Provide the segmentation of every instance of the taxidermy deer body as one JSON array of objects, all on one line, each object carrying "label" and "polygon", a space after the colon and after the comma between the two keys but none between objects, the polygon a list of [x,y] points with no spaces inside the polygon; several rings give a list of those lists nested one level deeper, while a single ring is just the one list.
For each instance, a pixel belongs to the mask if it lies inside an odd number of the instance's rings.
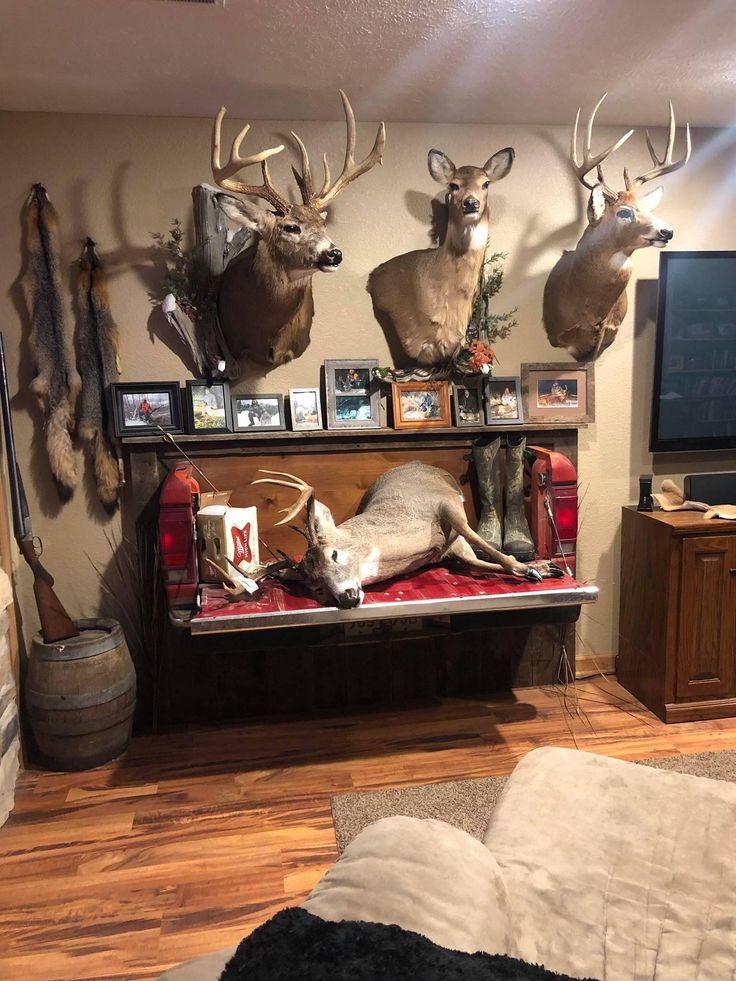
[{"label": "taxidermy deer body", "polygon": [[[382,581],[446,560],[455,560],[475,570],[506,573],[533,581],[541,581],[542,577],[562,575],[559,569],[545,562],[524,564],[490,546],[468,525],[461,489],[450,473],[417,461],[387,471],[368,488],[355,516],[336,526],[328,508],[315,499],[313,488],[291,475],[263,470],[284,479],[264,478],[253,483],[275,483],[301,490],[300,498],[279,524],[287,523],[307,504],[306,533],[309,546],[298,570],[310,588],[328,591],[344,609],[358,606],[363,598],[362,586]],[[493,561],[476,558],[474,547]]]},{"label": "taxidermy deer body", "polygon": [[[261,210],[252,203],[223,194],[218,196],[220,206],[230,220],[254,232],[255,243],[225,268],[218,298],[218,314],[225,339],[235,358],[247,357],[260,363],[275,366],[299,357],[309,344],[314,308],[312,294],[312,276],[317,272],[335,272],[342,261],[342,254],[327,233],[325,209],[348,184],[381,162],[385,139],[384,123],[380,124],[371,153],[359,165],[354,161],[355,138],[355,119],[347,96],[340,90],[347,126],[347,149],[342,173],[333,183],[325,155],[323,161],[325,176],[321,190],[315,192],[307,151],[301,140],[292,132],[301,152],[301,174],[292,168],[302,199],[302,204],[293,205],[274,188],[269,177],[267,159],[283,150],[283,144],[246,157],[239,157],[240,146],[250,126],[244,127],[234,141],[228,163],[220,165],[221,124],[226,109],[221,109],[215,121],[212,142],[212,169],[216,183],[225,189],[261,198],[271,205],[272,211]],[[256,162],[261,163],[263,182],[259,185],[250,185],[232,178],[238,171]]]},{"label": "taxidermy deer body", "polygon": [[[632,135],[632,129],[612,145],[597,155],[591,154],[591,138],[594,119],[605,94],[595,107],[589,120],[582,163],[577,159],[577,133],[580,113],[578,109],[571,142],[571,155],[574,171],[583,185],[591,191],[588,207],[588,226],[574,250],[565,252],[550,273],[544,292],[543,317],[545,330],[552,346],[566,348],[578,362],[595,358],[612,343],[627,312],[626,288],[632,272],[632,255],[635,250],[646,247],[664,248],[673,236],[673,229],[652,214],[662,196],[661,186],[642,196],[637,190],[642,184],[683,167],[691,155],[690,127],[686,127],[686,153],[680,161],[672,162],[675,134],[675,119],[671,103],[668,141],[664,157],[659,160],[647,133],[647,144],[655,167],[632,181],[624,168],[625,191],[615,192],[605,183],[601,166],[603,161]],[[596,169],[597,181],[590,183],[586,175]]]},{"label": "taxidermy deer body", "polygon": [[505,148],[492,156],[482,168],[471,166],[456,167],[443,152],[432,149],[428,156],[428,168],[433,179],[447,187],[448,226],[444,241],[436,248],[413,251],[390,259],[372,271],[368,285],[376,317],[400,347],[404,358],[411,362],[429,365],[450,361],[463,344],[478,286],[480,271],[485,258],[489,229],[488,192],[490,184],[503,178],[510,171],[514,157],[514,149]]}]

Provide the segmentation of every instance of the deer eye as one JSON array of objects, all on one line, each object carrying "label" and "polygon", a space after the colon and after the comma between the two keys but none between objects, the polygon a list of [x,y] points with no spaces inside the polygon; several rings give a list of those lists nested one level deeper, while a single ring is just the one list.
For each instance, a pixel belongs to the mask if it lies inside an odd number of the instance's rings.
[{"label": "deer eye", "polygon": [[448,185],[450,192],[455,192],[459,190],[459,185],[456,183],[452,182]]},{"label": "deer eye", "polygon": [[299,226],[295,224],[283,224],[283,230],[288,233],[300,234],[301,230]]},{"label": "deer eye", "polygon": [[626,220],[632,220],[634,217],[634,213],[632,209],[626,208],[620,208],[616,213],[617,217]]},{"label": "deer eye", "polygon": [[482,189],[484,189],[484,190],[488,188],[490,184],[490,181],[485,181],[482,185]]},{"label": "deer eye", "polygon": [[338,558],[338,553],[335,549],[332,553],[331,557],[332,561],[337,562]]}]

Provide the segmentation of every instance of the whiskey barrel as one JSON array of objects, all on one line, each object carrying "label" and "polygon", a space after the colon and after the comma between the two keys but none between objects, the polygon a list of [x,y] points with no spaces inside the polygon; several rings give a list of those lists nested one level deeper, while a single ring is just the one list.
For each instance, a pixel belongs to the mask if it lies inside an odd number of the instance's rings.
[{"label": "whiskey barrel", "polygon": [[73,771],[88,769],[110,761],[125,751],[129,742],[135,705],[136,687],[135,671],[120,624],[112,619],[75,620],[80,636],[55,643],[45,644],[40,633],[35,634],[31,646],[24,699],[42,764],[54,770]]}]

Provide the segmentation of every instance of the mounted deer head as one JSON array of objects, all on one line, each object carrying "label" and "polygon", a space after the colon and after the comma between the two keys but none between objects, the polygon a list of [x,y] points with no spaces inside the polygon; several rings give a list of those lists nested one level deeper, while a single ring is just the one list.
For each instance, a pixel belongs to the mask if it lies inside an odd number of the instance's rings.
[{"label": "mounted deer head", "polygon": [[[323,156],[324,180],[319,191],[315,191],[308,152],[300,137],[292,133],[301,154],[301,172],[291,167],[302,199],[300,204],[292,204],[272,185],[267,160],[284,149],[283,144],[241,158],[240,149],[250,127],[245,125],[233,142],[228,162],[221,163],[221,128],[226,109],[222,108],[215,119],[212,138],[212,169],[215,182],[226,190],[257,197],[271,205],[270,212],[259,208],[253,202],[219,194],[218,203],[231,222],[253,231],[256,244],[235,258],[223,273],[218,302],[220,321],[227,344],[235,356],[274,366],[300,356],[308,345],[313,312],[311,278],[316,272],[335,272],[342,261],[342,254],[326,231],[326,209],[349,184],[381,162],[385,140],[385,126],[381,122],[370,154],[358,164],[354,158],[356,135],[355,117],[346,94],[340,90],[347,125],[347,145],[343,170],[333,183],[326,155]],[[233,177],[242,169],[260,162],[263,183],[249,184]]]},{"label": "mounted deer head", "polygon": [[391,259],[376,268],[371,274],[368,285],[376,317],[384,328],[397,364],[403,361],[430,365],[449,361],[462,345],[470,318],[481,267],[484,260],[489,230],[488,196],[490,185],[506,176],[514,161],[514,149],[505,148],[492,155],[482,167],[468,166],[456,167],[448,156],[436,149],[428,151],[428,168],[433,179],[446,187],[448,222],[445,239],[439,247],[411,252]]},{"label": "mounted deer head", "polygon": [[[566,348],[578,362],[595,358],[613,342],[627,309],[626,287],[631,274],[631,256],[635,250],[646,247],[664,248],[674,235],[672,228],[653,214],[662,197],[662,186],[643,194],[639,189],[646,183],[680,169],[690,159],[691,143],[689,124],[685,132],[686,148],[682,158],[673,162],[676,126],[673,108],[670,102],[668,141],[663,158],[658,157],[647,131],[647,145],[654,167],[632,180],[626,167],[623,171],[625,190],[616,192],[605,182],[602,163],[629,139],[634,131],[630,130],[603,151],[593,155],[591,144],[595,116],[604,99],[605,93],[594,107],[588,122],[582,160],[578,159],[577,145],[580,109],[577,114],[572,134],[570,155],[575,174],[590,194],[587,212],[589,224],[574,251],[565,252],[550,273],[545,287],[543,315],[545,330],[552,346]],[[594,171],[597,179],[591,181],[589,174]]]}]

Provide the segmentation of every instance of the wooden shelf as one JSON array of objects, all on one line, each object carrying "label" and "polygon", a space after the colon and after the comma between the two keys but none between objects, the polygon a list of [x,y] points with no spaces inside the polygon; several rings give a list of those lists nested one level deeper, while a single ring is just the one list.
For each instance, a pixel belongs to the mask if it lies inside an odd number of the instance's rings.
[{"label": "wooden shelf", "polygon": [[[554,422],[530,422],[495,426],[442,427],[434,428],[399,429],[384,427],[379,428],[297,431],[242,432],[219,434],[172,434],[175,440],[183,445],[190,444],[214,445],[224,443],[265,443],[297,440],[305,442],[339,440],[380,440],[389,437],[395,438],[445,436],[470,437],[485,434],[490,435],[517,432],[573,431],[587,428],[588,423]],[[127,436],[121,440],[125,446],[166,444],[161,435]]]}]

